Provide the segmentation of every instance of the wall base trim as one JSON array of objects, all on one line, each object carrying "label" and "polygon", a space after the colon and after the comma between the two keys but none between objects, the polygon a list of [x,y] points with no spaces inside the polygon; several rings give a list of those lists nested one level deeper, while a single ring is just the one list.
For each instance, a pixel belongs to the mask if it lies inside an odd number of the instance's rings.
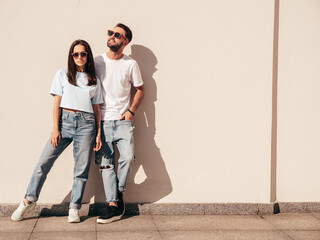
[{"label": "wall base trim", "polygon": [[[156,215],[267,215],[280,213],[292,213],[315,212],[320,212],[320,202],[280,202],[278,203],[126,203],[126,215],[149,215],[151,214]],[[32,212],[28,213],[28,217],[35,216],[67,216],[69,204],[68,203],[54,204],[43,204],[39,203]],[[97,216],[102,215],[105,208],[105,203],[96,203],[92,204],[86,203],[88,204],[82,204],[80,211],[80,216]],[[0,204],[0,217],[10,216],[19,204]]]}]

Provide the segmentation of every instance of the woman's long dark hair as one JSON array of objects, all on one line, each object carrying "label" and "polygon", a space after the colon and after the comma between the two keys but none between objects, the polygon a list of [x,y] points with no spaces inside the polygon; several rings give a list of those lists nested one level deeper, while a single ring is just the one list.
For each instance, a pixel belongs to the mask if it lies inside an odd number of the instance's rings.
[{"label": "woman's long dark hair", "polygon": [[76,80],[77,68],[72,55],[74,47],[79,44],[85,47],[87,54],[87,63],[86,63],[84,72],[86,73],[88,80],[88,86],[95,85],[96,85],[97,82],[96,77],[93,56],[91,49],[89,45],[86,41],[79,39],[80,40],[75,40],[72,44],[69,51],[68,60],[68,66],[67,75],[69,83],[75,86],[77,86]]}]

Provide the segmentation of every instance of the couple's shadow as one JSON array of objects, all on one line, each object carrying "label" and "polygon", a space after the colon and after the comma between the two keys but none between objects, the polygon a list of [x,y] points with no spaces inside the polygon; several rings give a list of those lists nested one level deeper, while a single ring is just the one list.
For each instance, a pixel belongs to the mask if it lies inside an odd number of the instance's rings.
[{"label": "couple's shadow", "polygon": [[[126,202],[134,204],[143,203],[152,203],[157,201],[166,196],[172,192],[172,184],[161,155],[160,151],[155,142],[156,127],[155,122],[155,103],[157,100],[157,86],[153,75],[156,70],[157,58],[150,49],[140,45],[132,45],[130,57],[136,60],[140,68],[145,88],[145,95],[142,103],[140,106],[135,118],[135,149],[136,161],[128,180],[127,187],[125,194],[125,198]],[[102,179],[98,167],[94,163],[92,158],[89,176],[83,198],[83,203],[92,203],[97,204],[105,202],[105,196]],[[70,201],[71,190],[68,195],[62,200],[62,205]]]}]

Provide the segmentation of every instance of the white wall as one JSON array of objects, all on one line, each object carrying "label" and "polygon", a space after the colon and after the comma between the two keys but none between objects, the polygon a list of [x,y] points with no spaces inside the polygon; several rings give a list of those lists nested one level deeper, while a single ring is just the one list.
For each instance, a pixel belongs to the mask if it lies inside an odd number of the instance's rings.
[{"label": "white wall", "polygon": [[[0,129],[2,138],[0,148],[2,173],[0,178],[2,193],[0,203],[20,202],[24,194],[34,166],[51,131],[52,97],[48,94],[55,71],[66,66],[68,48],[73,40],[81,38],[89,42],[95,55],[106,52],[106,30],[111,28],[119,21],[131,26],[134,36],[133,41],[125,51],[139,62],[145,83],[146,97],[136,116],[136,149],[137,161],[128,184],[127,199],[132,202],[258,202],[265,203],[270,201],[271,134],[274,0],[225,0],[173,1],[125,0],[121,2],[99,0],[65,1],[21,1],[1,0],[0,13],[2,84]],[[72,148],[70,147],[58,160],[50,173],[38,201],[45,203],[58,203],[67,201],[71,191],[73,165]],[[85,194],[84,201],[104,202],[101,177],[96,166],[92,165]],[[281,181],[281,167],[291,160],[279,150],[279,166],[278,177]],[[285,72],[280,72],[279,81],[287,76]],[[295,134],[278,130],[282,135]],[[280,136],[279,143],[284,144]],[[284,91],[280,83],[279,88]],[[315,40],[311,42],[316,46]]]},{"label": "white wall", "polygon": [[319,169],[320,149],[319,145],[320,141],[320,53],[320,1],[314,0],[301,1],[295,0],[280,0],[280,7],[279,55],[278,126],[278,184],[277,193],[279,201],[306,202],[319,202],[320,196],[320,178]]}]

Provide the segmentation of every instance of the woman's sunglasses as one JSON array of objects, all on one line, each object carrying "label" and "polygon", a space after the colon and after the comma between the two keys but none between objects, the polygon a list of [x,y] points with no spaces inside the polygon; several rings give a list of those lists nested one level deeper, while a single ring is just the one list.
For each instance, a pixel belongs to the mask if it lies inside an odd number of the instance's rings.
[{"label": "woman's sunglasses", "polygon": [[120,38],[121,34],[117,32],[111,31],[113,30],[108,30],[108,36],[110,36],[110,37],[114,35],[115,38]]},{"label": "woman's sunglasses", "polygon": [[79,52],[81,53],[77,52],[75,53],[70,54],[75,58],[78,58],[79,56],[83,57],[86,57],[87,56],[87,52]]}]

